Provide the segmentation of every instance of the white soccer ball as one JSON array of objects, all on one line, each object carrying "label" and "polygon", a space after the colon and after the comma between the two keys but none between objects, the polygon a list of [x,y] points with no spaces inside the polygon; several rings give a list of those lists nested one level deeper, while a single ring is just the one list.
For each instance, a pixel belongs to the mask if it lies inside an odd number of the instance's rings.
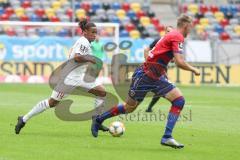
[{"label": "white soccer ball", "polygon": [[123,123],[118,121],[114,121],[116,122],[112,122],[109,127],[109,131],[112,136],[114,137],[118,137],[122,136],[125,131],[125,127]]}]

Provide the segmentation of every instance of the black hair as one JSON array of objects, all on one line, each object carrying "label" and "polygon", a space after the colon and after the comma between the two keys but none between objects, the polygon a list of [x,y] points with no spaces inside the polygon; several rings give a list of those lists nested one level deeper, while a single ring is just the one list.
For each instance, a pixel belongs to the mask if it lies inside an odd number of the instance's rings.
[{"label": "black hair", "polygon": [[79,26],[82,30],[83,31],[87,30],[92,27],[96,27],[97,26],[93,23],[91,22],[87,22],[89,21],[85,18],[84,18],[80,20],[78,24]]}]

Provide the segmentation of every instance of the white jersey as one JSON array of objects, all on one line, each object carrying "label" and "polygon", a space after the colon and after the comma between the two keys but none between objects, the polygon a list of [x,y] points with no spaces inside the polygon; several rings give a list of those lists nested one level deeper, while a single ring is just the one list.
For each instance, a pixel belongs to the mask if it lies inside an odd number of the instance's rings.
[{"label": "white jersey", "polygon": [[[79,38],[73,46],[70,51],[69,59],[75,58],[73,57],[77,54],[78,55],[92,55],[91,45],[89,41],[83,36]],[[84,65],[79,67],[78,67],[72,71],[70,73],[67,77],[73,79],[79,78],[83,74],[86,72],[87,66],[88,65]]]}]

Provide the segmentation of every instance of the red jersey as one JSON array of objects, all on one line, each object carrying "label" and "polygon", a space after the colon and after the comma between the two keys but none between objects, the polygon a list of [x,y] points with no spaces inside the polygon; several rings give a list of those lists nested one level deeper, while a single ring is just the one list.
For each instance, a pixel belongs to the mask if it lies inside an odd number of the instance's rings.
[{"label": "red jersey", "polygon": [[171,61],[174,56],[174,53],[182,53],[183,47],[184,38],[182,34],[178,31],[177,30],[173,30],[160,39],[151,51],[150,50],[146,61],[145,63],[144,61],[143,68],[144,72],[150,77],[154,79],[158,79],[161,75],[166,74],[167,70],[168,63]]}]

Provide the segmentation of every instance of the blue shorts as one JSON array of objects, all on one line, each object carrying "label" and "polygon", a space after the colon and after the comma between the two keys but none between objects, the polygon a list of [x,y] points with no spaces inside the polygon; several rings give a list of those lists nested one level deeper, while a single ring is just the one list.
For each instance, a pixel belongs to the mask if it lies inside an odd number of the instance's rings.
[{"label": "blue shorts", "polygon": [[153,79],[146,75],[142,68],[143,67],[140,67],[136,69],[132,77],[132,81],[130,87],[129,93],[128,93],[131,98],[139,102],[141,102],[144,98],[148,92],[153,92],[157,97],[164,96],[170,91],[175,88],[175,85],[168,81],[168,79],[165,74],[158,78],[160,79]]}]

